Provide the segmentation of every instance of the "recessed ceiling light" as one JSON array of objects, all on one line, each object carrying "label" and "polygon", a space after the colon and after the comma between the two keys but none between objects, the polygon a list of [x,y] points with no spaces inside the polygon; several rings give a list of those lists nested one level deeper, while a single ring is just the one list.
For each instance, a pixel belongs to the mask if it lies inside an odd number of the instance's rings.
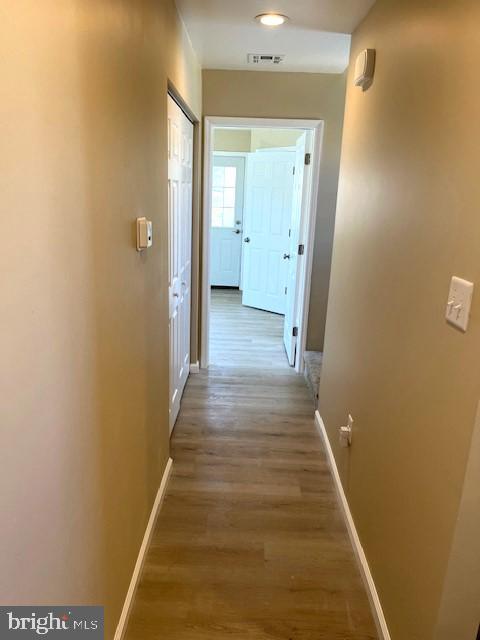
[{"label": "recessed ceiling light", "polygon": [[279,26],[285,23],[288,19],[288,17],[284,15],[275,13],[267,13],[261,14],[256,16],[256,20],[262,24],[266,26]]}]

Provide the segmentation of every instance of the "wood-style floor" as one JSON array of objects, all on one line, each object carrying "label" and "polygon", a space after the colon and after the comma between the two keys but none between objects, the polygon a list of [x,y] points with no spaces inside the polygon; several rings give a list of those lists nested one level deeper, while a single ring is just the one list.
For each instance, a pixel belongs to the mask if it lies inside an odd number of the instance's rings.
[{"label": "wood-style floor", "polygon": [[213,289],[211,295],[210,363],[221,366],[252,366],[252,356],[255,360],[254,366],[281,369],[285,368],[288,364],[283,344],[283,338],[284,316],[255,309],[241,305],[241,294],[238,290],[226,289]]},{"label": "wood-style floor", "polygon": [[[312,405],[303,377],[296,375],[283,359],[283,366],[265,368],[265,362],[276,363],[279,357],[266,334],[266,317],[247,330],[241,328],[245,310],[240,307],[235,311],[228,295],[224,295],[226,309],[219,311],[221,300],[213,305],[212,343],[221,362],[189,379],[172,440],[173,471],[131,613],[125,640],[371,640],[377,637],[365,593],[337,502],[322,446],[313,422]],[[214,315],[222,312],[231,327],[252,337],[252,343],[229,342],[221,319]],[[255,338],[252,333],[257,325],[262,328]],[[274,326],[278,318],[267,313]],[[279,331],[274,339],[281,342]],[[236,352],[238,361],[231,360]]]}]

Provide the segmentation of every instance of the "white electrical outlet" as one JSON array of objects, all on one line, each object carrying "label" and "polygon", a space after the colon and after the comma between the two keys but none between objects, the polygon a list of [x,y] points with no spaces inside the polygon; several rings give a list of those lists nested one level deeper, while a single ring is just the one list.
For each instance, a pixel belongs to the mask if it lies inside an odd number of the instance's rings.
[{"label": "white electrical outlet", "polygon": [[348,424],[345,426],[341,426],[339,432],[340,442],[340,446],[345,447],[349,447],[352,442],[353,422],[354,422],[352,417],[349,413],[348,420]]},{"label": "white electrical outlet", "polygon": [[447,304],[446,309],[446,320],[466,333],[468,325],[474,284],[456,276],[452,277]]}]

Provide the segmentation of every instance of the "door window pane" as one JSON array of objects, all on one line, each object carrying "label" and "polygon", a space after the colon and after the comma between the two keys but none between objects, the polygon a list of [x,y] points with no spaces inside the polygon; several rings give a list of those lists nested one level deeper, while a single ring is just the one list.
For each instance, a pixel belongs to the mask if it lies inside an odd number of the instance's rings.
[{"label": "door window pane", "polygon": [[212,227],[223,228],[234,228],[235,224],[236,171],[236,167],[213,167],[212,184]]},{"label": "door window pane", "polygon": [[224,208],[223,211],[223,227],[229,228],[233,228],[234,227],[235,215],[235,210],[232,206],[231,208]]},{"label": "door window pane", "polygon": [[225,168],[223,167],[214,167],[213,170],[212,183],[213,181],[213,187],[223,187],[225,182]]},{"label": "door window pane", "polygon": [[225,170],[224,183],[226,187],[235,187],[236,185],[236,167],[225,167]]},{"label": "door window pane", "polygon": [[223,191],[223,205],[226,207],[234,207],[235,203],[235,188],[225,188]]},{"label": "door window pane", "polygon": [[212,210],[212,226],[215,227],[222,227],[223,225],[223,209],[214,207]]},{"label": "door window pane", "polygon": [[213,190],[212,197],[212,206],[215,208],[222,208],[224,205],[224,193],[223,189],[214,188]]}]

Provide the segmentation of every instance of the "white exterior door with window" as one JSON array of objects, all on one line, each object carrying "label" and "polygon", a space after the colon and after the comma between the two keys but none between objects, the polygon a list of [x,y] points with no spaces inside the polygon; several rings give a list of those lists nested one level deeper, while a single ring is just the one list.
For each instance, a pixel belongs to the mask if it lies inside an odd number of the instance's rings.
[{"label": "white exterior door with window", "polygon": [[281,314],[285,313],[285,292],[290,243],[289,234],[292,214],[293,172],[295,161],[295,151],[258,151],[249,157],[247,168],[243,239],[244,243],[243,291],[242,302],[245,305]]},{"label": "white exterior door with window", "polygon": [[168,95],[168,185],[169,289],[170,392],[169,399],[169,410],[170,432],[172,431],[179,411],[183,390],[189,374],[190,362],[190,321],[191,287],[192,199],[193,154],[193,125],[173,99]]},{"label": "white exterior door with window", "polygon": [[214,155],[212,177],[212,206],[211,255],[211,285],[216,286],[239,287],[240,283],[242,240],[242,232],[244,193],[245,158],[240,156],[234,156]]}]

